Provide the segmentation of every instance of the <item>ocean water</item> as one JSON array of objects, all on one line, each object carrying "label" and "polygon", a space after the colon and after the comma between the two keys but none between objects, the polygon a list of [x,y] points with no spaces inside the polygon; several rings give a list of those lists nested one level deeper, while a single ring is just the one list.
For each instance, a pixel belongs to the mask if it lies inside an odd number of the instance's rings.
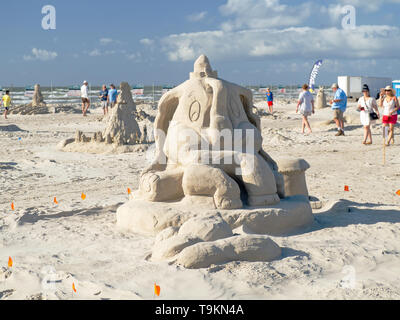
[{"label": "ocean water", "polygon": [[[67,105],[81,102],[80,96],[75,97],[69,95],[69,87],[53,87],[55,88],[42,87],[41,89],[44,99],[47,104],[58,104]],[[147,103],[158,102],[165,91],[162,86],[144,86],[144,91],[143,95],[133,95],[134,101],[149,102]],[[269,86],[274,94],[275,99],[296,99],[301,91],[301,89],[296,86],[277,87]],[[20,88],[16,87],[14,88],[10,88],[12,100],[14,105],[19,105],[29,103],[31,102],[31,97],[25,95],[25,88]],[[254,86],[247,86],[253,93],[254,101],[264,100],[265,94],[260,91],[260,87]],[[100,87],[91,87],[89,93],[92,103],[95,103],[99,102],[99,93],[101,89]],[[326,88],[325,91],[329,98],[332,94],[331,89]],[[6,90],[4,86],[2,90]]]}]

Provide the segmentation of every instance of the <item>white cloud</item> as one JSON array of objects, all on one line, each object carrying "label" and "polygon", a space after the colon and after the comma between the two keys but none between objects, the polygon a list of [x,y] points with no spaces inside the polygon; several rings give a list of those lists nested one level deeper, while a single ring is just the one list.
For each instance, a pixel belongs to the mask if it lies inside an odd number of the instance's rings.
[{"label": "white cloud", "polygon": [[141,53],[139,52],[135,53],[130,53],[126,54],[126,58],[129,60],[133,60],[137,62],[139,62],[141,58]]},{"label": "white cloud", "polygon": [[256,0],[228,0],[226,4],[221,6],[220,9],[221,14],[225,16],[232,16],[232,18],[222,24],[222,30],[229,31],[246,28],[256,29],[263,28],[270,28],[284,26],[294,26],[299,25],[305,21],[313,12],[313,5],[309,2],[304,3],[297,5],[289,5],[281,4],[279,0],[266,0],[262,1]]},{"label": "white cloud", "polygon": [[47,61],[55,59],[58,55],[56,52],[53,52],[42,49],[33,48],[32,51],[32,55],[24,55],[23,58],[26,61],[39,60],[43,61]]},{"label": "white cloud", "polygon": [[145,39],[141,39],[140,42],[141,44],[148,45],[152,45],[154,42],[155,41],[147,38],[143,38]]},{"label": "white cloud", "polygon": [[230,32],[224,31],[211,31],[170,35],[162,39],[162,46],[170,61],[189,61],[204,53],[214,59],[251,58],[267,57],[284,59],[289,58],[342,58],[346,59],[369,58],[397,58],[400,50],[400,29],[396,27],[384,26],[360,26],[353,30],[347,30],[334,28],[318,29],[306,27],[301,27],[281,29],[268,29],[246,30]]},{"label": "white cloud", "polygon": [[93,50],[88,53],[88,55],[93,57],[97,56],[101,56],[102,54],[100,50],[96,49]]},{"label": "white cloud", "polygon": [[98,41],[100,41],[100,44],[105,45],[111,44],[113,41],[113,39],[109,38],[102,38]]},{"label": "white cloud", "polygon": [[202,12],[192,14],[188,16],[187,15],[187,20],[191,21],[192,22],[197,22],[202,20],[206,17],[207,13],[206,11],[202,11]]}]

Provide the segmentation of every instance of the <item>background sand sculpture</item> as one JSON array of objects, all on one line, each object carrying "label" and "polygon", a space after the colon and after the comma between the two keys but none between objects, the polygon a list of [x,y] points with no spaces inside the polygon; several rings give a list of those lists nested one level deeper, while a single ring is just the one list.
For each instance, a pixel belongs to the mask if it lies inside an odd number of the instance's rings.
[{"label": "background sand sculpture", "polygon": [[[267,235],[286,234],[310,225],[313,220],[304,173],[310,166],[302,159],[286,159],[276,162],[263,150],[259,118],[253,111],[252,93],[247,89],[217,78],[217,72],[212,70],[207,57],[202,55],[196,61],[189,80],[170,91],[161,98],[155,123],[156,153],[154,162],[142,172],[139,190],[133,195],[133,199],[117,210],[117,225],[122,228],[146,234],[157,235],[152,255],[154,261],[164,260],[173,261],[188,268],[200,268],[235,260],[258,261],[270,261],[281,256],[281,249]],[[246,152],[233,149],[233,143],[239,141]],[[203,138],[213,147],[211,152],[200,143]],[[244,132],[253,132],[254,141],[250,142]],[[224,130],[231,134],[220,140],[220,133]],[[186,133],[197,138],[188,142]],[[213,165],[211,159],[225,159]],[[239,235],[232,230],[240,228],[243,234]],[[254,235],[247,232],[260,234]]]},{"label": "background sand sculpture", "polygon": [[[120,93],[117,99],[117,103],[113,108],[109,108],[109,112],[104,118],[106,125],[104,130],[93,133],[92,137],[86,136],[82,131],[78,130],[75,135],[75,138],[71,138],[61,141],[58,146],[60,150],[72,152],[109,153],[121,153],[128,152],[143,151],[147,149],[145,144],[154,141],[154,137],[152,133],[153,127],[151,123],[152,117],[142,110],[138,112],[131,93],[131,88],[127,82],[122,82],[120,86]],[[136,120],[140,120],[140,126]]]},{"label": "background sand sculpture", "polygon": [[44,101],[43,96],[41,92],[40,85],[38,84],[37,83],[34,87],[34,94],[32,98],[32,104],[31,102],[32,107],[35,107],[46,106],[46,104]]},{"label": "background sand sculpture", "polygon": [[32,97],[32,101],[31,103],[13,106],[10,111],[10,114],[31,115],[45,114],[58,113],[79,113],[80,109],[73,106],[69,106],[57,104],[46,104],[43,97],[39,83],[34,86],[34,93]]},{"label": "background sand sculpture", "polygon": [[328,105],[327,104],[327,100],[325,92],[323,87],[320,87],[315,100],[316,100],[315,104],[315,108],[317,109],[321,109],[325,108],[330,106]]}]

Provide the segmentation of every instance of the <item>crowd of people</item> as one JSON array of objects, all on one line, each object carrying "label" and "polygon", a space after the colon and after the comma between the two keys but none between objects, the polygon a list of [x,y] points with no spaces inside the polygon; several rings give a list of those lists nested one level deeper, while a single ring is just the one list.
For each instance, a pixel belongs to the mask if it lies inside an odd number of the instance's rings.
[{"label": "crowd of people", "polygon": [[[394,128],[400,113],[400,105],[394,91],[390,85],[381,89],[376,98],[371,97],[368,85],[364,84],[362,91],[363,95],[359,99],[357,105],[357,109],[360,113],[360,121],[364,128],[363,144],[368,145],[372,144],[372,138],[371,125],[376,123],[377,120],[382,119],[383,133],[386,145],[394,144]],[[334,136],[345,136],[344,115],[347,108],[347,96],[344,90],[339,87],[336,82],[331,87],[334,94],[333,98],[330,102],[331,108],[333,112],[333,119],[337,128],[337,132]],[[301,132],[304,134],[307,127],[308,133],[313,133],[308,118],[308,117],[315,113],[314,100],[313,96],[310,92],[308,84],[304,84],[298,99],[296,108],[296,112],[302,114],[302,128]],[[266,99],[270,113],[273,113],[273,94],[269,88],[267,88],[266,95]],[[382,112],[382,118],[379,108],[383,109]]]}]

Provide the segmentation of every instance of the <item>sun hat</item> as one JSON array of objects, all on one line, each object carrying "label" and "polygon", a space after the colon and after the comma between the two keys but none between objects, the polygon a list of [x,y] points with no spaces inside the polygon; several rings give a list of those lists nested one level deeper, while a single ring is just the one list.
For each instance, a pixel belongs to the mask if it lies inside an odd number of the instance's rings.
[{"label": "sun hat", "polygon": [[362,92],[367,91],[369,92],[370,91],[368,86],[369,85],[365,84],[363,86]]},{"label": "sun hat", "polygon": [[85,80],[84,82],[83,80],[83,84],[87,84],[89,83]]},{"label": "sun hat", "polygon": [[394,93],[394,89],[389,85],[385,87],[385,91],[392,91],[393,95]]},{"label": "sun hat", "polygon": [[339,88],[338,84],[337,83],[333,83],[331,87],[332,88]]}]

